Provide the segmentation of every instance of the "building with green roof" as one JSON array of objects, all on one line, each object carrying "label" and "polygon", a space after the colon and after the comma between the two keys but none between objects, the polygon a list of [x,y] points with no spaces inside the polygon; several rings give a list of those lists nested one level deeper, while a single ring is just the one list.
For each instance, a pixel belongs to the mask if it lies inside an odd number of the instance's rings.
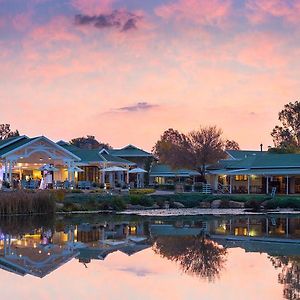
[{"label": "building with green roof", "polygon": [[300,154],[278,154],[262,151],[251,151],[229,150],[227,153],[227,159],[221,160],[216,164],[208,167],[208,178],[215,191],[231,193],[265,193],[267,194],[273,192],[288,194],[300,193]]}]

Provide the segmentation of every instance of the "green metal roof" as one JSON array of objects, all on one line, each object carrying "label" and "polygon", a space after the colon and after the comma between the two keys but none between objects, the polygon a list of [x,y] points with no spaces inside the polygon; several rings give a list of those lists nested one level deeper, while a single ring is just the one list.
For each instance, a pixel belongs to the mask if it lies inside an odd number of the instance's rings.
[{"label": "green metal roof", "polygon": [[111,149],[110,148],[109,153],[115,156],[124,157],[150,157],[154,156],[150,153],[136,147],[132,145],[129,145],[125,147],[120,149]]},{"label": "green metal roof", "polygon": [[15,137],[11,137],[6,139],[0,140],[0,148],[2,148],[9,144],[13,143],[15,141],[26,137],[24,136],[13,136]]},{"label": "green metal roof", "polygon": [[213,174],[254,174],[271,174],[275,175],[294,174],[300,174],[300,154],[277,154],[266,152],[262,152],[249,154],[251,152],[247,151],[248,155],[243,159],[234,159],[222,160],[217,164],[209,167],[210,173]]},{"label": "green metal roof", "polygon": [[17,138],[16,141],[5,146],[1,149],[0,150],[0,156],[2,156],[9,152],[14,150],[15,149],[24,145],[38,138],[38,137],[33,138],[29,138],[24,136],[24,137],[18,140]]},{"label": "green metal roof", "polygon": [[260,155],[268,153],[266,151],[262,151],[244,150],[226,150],[227,153],[234,159],[244,159],[248,157],[249,156],[256,155]]},{"label": "green metal roof", "polygon": [[178,176],[183,177],[196,176],[200,175],[200,173],[196,171],[192,170],[184,169],[173,170],[170,166],[163,164],[154,164],[151,168],[149,174],[150,176],[155,177],[174,177]]},{"label": "green metal roof", "polygon": [[109,162],[133,165],[134,163],[116,156],[109,154],[104,151],[104,152],[100,153],[101,150],[97,149],[82,149],[64,142],[60,141],[58,144],[67,150],[71,152],[80,158],[82,162],[99,162],[97,163],[105,162]]}]

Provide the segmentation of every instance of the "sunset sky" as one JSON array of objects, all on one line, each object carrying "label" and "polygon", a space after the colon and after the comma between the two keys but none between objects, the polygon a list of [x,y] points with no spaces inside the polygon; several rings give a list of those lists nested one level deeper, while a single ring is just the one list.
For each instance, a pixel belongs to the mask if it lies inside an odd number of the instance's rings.
[{"label": "sunset sky", "polygon": [[163,131],[171,127],[185,132],[203,125],[216,125],[224,130],[224,137],[237,140],[242,148],[257,149],[262,141],[265,148],[272,143],[270,132],[277,123],[277,115],[285,103],[300,99],[300,1],[296,0],[96,0],[0,0],[0,123],[10,123],[12,127],[29,136],[44,135],[54,140],[69,140],[74,137],[91,134],[117,148],[129,143],[150,150]]}]

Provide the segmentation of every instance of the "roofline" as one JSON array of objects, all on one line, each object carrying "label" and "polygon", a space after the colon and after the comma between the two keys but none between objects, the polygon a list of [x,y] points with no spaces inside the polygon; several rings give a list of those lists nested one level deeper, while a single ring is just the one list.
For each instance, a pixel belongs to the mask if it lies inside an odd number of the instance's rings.
[{"label": "roofline", "polygon": [[0,150],[1,149],[10,145],[16,142],[17,141],[18,141],[24,138],[29,138],[25,135],[21,135],[23,136],[16,136],[16,138],[10,141],[9,141],[6,143],[0,146]]},{"label": "roofline", "polygon": [[75,160],[81,161],[81,159],[77,156],[71,152],[59,145],[47,138],[48,137],[43,136],[39,136],[39,137],[32,138],[31,140],[24,144],[6,153],[1,155],[0,157],[5,157],[13,152],[15,152],[17,150],[23,149],[24,147],[29,145],[39,140],[44,139],[50,143],[51,144],[57,147],[61,150],[67,153],[73,157],[77,159]]}]

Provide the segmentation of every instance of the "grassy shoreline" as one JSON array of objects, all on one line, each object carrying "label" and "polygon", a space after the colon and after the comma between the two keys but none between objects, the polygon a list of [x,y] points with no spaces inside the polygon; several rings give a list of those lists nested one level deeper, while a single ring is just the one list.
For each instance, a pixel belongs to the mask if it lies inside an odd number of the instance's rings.
[{"label": "grassy shoreline", "polygon": [[258,211],[262,208],[266,210],[281,208],[288,208],[296,210],[300,210],[300,196],[296,195],[278,195],[273,199],[268,195],[206,195],[199,193],[189,193],[167,194],[161,195],[149,194],[150,190],[140,191],[134,191],[127,195],[110,195],[105,193],[91,192],[84,193],[76,191],[74,192],[68,192],[61,190],[50,191],[35,191],[37,192],[23,191],[0,192],[0,216],[19,215],[27,215],[81,212],[111,213],[128,210],[176,208],[180,209],[187,208],[215,208],[217,209],[240,208],[250,209],[254,211]]}]

